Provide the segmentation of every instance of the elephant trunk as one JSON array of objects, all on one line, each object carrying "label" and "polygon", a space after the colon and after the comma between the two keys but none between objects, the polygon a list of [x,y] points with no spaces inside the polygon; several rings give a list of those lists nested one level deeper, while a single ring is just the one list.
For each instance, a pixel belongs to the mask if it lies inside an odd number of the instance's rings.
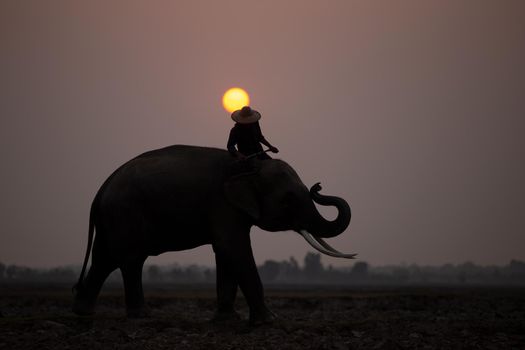
[{"label": "elephant trunk", "polygon": [[337,251],[321,238],[328,238],[336,236],[342,233],[349,225],[351,217],[351,211],[347,202],[341,198],[333,196],[327,196],[319,194],[321,187],[317,182],[310,190],[310,196],[315,203],[322,205],[330,205],[335,206],[338,210],[338,214],[336,219],[332,221],[326,220],[316,209],[312,202],[313,209],[314,209],[309,221],[308,230],[302,229],[298,231],[312,247],[324,254],[335,257],[351,259],[354,259],[357,254],[345,254]]},{"label": "elephant trunk", "polygon": [[327,220],[316,210],[311,221],[311,226],[307,229],[314,237],[330,238],[339,235],[348,227],[351,217],[351,211],[347,202],[343,199],[339,197],[322,195],[318,192],[322,189],[320,185],[318,182],[310,188],[310,196],[315,203],[325,206],[335,206],[338,210],[338,214],[335,220],[331,221]]}]

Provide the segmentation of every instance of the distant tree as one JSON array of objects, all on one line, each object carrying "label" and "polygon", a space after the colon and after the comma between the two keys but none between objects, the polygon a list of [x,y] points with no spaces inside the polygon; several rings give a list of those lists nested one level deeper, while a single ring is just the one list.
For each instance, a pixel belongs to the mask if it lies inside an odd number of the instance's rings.
[{"label": "distant tree", "polygon": [[28,267],[22,266],[13,265],[9,265],[6,270],[6,272],[8,279],[14,279],[26,281],[34,280],[38,278],[39,274],[37,270]]},{"label": "distant tree", "polygon": [[[280,262],[273,262],[272,265],[277,264],[279,267],[273,266],[267,266],[262,269],[278,270],[277,274],[273,280],[275,281],[287,283],[298,281],[302,278],[301,274],[301,270],[296,259],[290,256],[289,260],[284,260]],[[269,275],[264,278],[273,278]],[[268,273],[272,274],[275,272],[270,272]],[[266,271],[262,273],[267,273]]]},{"label": "distant tree", "polygon": [[43,275],[42,277],[49,281],[64,282],[71,282],[75,280],[77,276],[76,276],[75,272],[71,269],[66,267],[60,267],[56,268],[53,268],[42,273]]},{"label": "distant tree", "polygon": [[162,280],[162,276],[161,269],[156,265],[150,265],[147,270],[147,275],[148,281],[153,282],[158,282]]},{"label": "distant tree", "polygon": [[392,276],[394,279],[395,280],[399,282],[405,282],[409,280],[409,276],[410,276],[409,272],[407,268],[403,266],[398,266],[394,268],[392,272]]},{"label": "distant tree", "polygon": [[466,283],[467,281],[467,275],[465,271],[459,271],[458,276],[458,281],[461,283]]},{"label": "distant tree", "polygon": [[344,270],[335,267],[332,265],[330,263],[323,273],[323,280],[330,283],[342,283],[346,280]]},{"label": "distant tree", "polygon": [[5,272],[6,268],[6,265],[1,262],[0,263],[0,280],[4,279]]},{"label": "distant tree", "polygon": [[182,270],[179,266],[175,266],[169,271],[169,275],[170,279],[176,282],[179,282],[183,280],[184,279],[184,275]]},{"label": "distant tree", "polygon": [[295,257],[292,256],[289,258],[290,268],[295,271],[299,271],[299,264]]},{"label": "distant tree", "polygon": [[508,269],[512,278],[525,278],[525,262],[516,260],[511,260],[511,261],[508,266]]},{"label": "distant tree", "polygon": [[474,263],[468,261],[464,263],[457,266],[459,274],[458,278],[461,283],[465,283],[469,281],[472,281],[476,273],[477,267]]},{"label": "distant tree", "polygon": [[277,277],[279,274],[281,266],[281,264],[275,261],[271,260],[266,260],[263,265],[258,268],[260,276],[263,281],[274,281]]},{"label": "distant tree", "polygon": [[367,262],[356,262],[353,267],[351,271],[351,273],[355,278],[362,279],[368,277],[369,265]]},{"label": "distant tree", "polygon": [[183,282],[189,283],[202,282],[204,278],[203,277],[202,271],[200,267],[196,265],[193,264],[188,266],[184,269],[183,276],[184,274]]},{"label": "distant tree", "polygon": [[13,265],[8,265],[5,272],[6,274],[8,279],[13,279],[17,273],[18,267],[19,266]]},{"label": "distant tree", "polygon": [[[429,278],[431,278],[437,274],[439,274],[439,271],[429,271],[429,268],[427,268],[421,267],[415,264],[411,264],[407,269],[408,274],[407,278],[413,281],[426,282],[427,282]],[[431,268],[431,269],[436,270],[438,269],[435,269]]]},{"label": "distant tree", "polygon": [[214,282],[216,278],[216,273],[215,269],[206,268],[203,272],[204,276],[205,282],[210,283]]},{"label": "distant tree", "polygon": [[321,262],[321,258],[320,254],[311,252],[309,252],[305,255],[304,262],[304,272],[307,278],[315,277],[319,277],[322,272],[323,272],[324,268]]},{"label": "distant tree", "polygon": [[491,275],[492,280],[496,281],[500,281],[502,276],[501,277],[501,272],[500,268],[497,267],[492,270],[492,277]]}]

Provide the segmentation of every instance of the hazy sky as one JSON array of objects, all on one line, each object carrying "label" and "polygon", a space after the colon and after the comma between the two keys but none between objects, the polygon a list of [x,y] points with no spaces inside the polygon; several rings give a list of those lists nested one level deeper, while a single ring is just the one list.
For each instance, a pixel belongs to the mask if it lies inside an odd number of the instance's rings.
[{"label": "hazy sky", "polygon": [[[525,1],[320,1],[8,1],[0,2],[0,262],[40,266],[81,263],[86,248],[89,205],[100,185],[117,166],[142,152],[172,144],[191,144],[224,148],[232,122],[220,103],[222,95],[231,86],[241,86],[251,94],[252,107],[262,112],[261,126],[266,137],[281,150],[278,156],[294,166],[307,186],[321,180],[323,193],[343,196],[352,206],[353,218],[347,232],[329,241],[342,252],[358,252],[361,260],[374,264],[403,263],[437,264],[470,261],[483,264],[505,264],[512,258],[525,259]],[[301,258],[311,247],[294,232],[271,233],[253,229],[252,242],[257,260]],[[210,245],[190,251],[164,254],[147,262],[214,264]],[[339,266],[350,262],[326,257],[322,261]],[[334,218],[336,210],[327,210],[326,214]]]}]

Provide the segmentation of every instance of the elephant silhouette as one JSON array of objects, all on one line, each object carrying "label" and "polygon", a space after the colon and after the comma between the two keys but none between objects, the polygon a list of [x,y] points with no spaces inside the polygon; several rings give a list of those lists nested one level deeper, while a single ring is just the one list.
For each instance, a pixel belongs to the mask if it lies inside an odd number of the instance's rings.
[{"label": "elephant silhouette", "polygon": [[[216,262],[217,309],[215,318],[219,320],[239,317],[234,310],[234,302],[239,286],[249,306],[249,322],[253,325],[269,322],[276,317],[265,304],[263,288],[253,256],[250,239],[250,228],[255,225],[266,231],[294,230],[302,235],[315,249],[335,257],[353,258],[355,254],[341,254],[321,239],[342,234],[349,224],[351,215],[349,204],[340,197],[320,195],[320,185],[316,184],[309,190],[302,182],[294,169],[281,159],[252,160],[254,171],[231,176],[230,170],[237,160],[225,150],[185,145],[175,145],[144,153],[130,160],[113,172],[98,190],[90,209],[88,243],[83,266],[75,291],[73,310],[78,315],[93,314],[97,297],[105,280],[112,271],[120,268],[123,278],[127,316],[140,317],[149,314],[145,304],[142,283],[142,268],[147,257],[170,251],[188,250],[206,244],[212,244]],[[339,211],[336,219],[329,221],[322,217],[315,207],[315,203],[336,207]],[[89,272],[84,276],[91,251],[92,259]]]}]

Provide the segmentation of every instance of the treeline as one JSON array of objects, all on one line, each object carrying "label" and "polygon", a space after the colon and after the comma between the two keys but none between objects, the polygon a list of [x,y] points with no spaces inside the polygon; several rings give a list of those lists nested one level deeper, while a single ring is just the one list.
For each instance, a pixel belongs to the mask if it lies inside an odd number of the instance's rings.
[{"label": "treeline", "polygon": [[70,282],[78,278],[77,269],[70,267],[60,267],[48,269],[39,269],[16,265],[6,265],[0,262],[0,282],[66,282]]},{"label": "treeline", "polygon": [[505,266],[481,266],[468,262],[456,265],[450,264],[439,266],[421,266],[414,264],[408,265],[370,266],[367,262],[358,261],[349,267],[337,268],[330,265],[326,267],[322,264],[320,255],[310,252],[305,255],[303,267],[301,268],[293,257],[286,261],[277,262],[269,260],[259,267],[260,278],[267,283],[285,284],[289,283],[308,284],[324,284],[343,285],[362,284],[371,285],[390,284],[394,285],[405,284],[467,284],[500,285],[520,285],[525,286],[525,261],[512,260]]},{"label": "treeline", "polygon": [[[456,265],[450,264],[439,266],[400,265],[384,266],[371,266],[365,262],[359,261],[348,267],[323,266],[320,254],[309,252],[304,258],[302,267],[294,257],[287,260],[281,261],[268,260],[258,267],[261,278],[266,284],[329,284],[333,285],[430,284],[446,284],[525,285],[525,261],[512,260],[505,266],[481,266],[468,262]],[[145,265],[143,272],[143,280],[147,283],[215,283],[215,268],[205,267],[196,265],[182,266],[176,264],[167,266],[151,265]],[[0,262],[0,283],[35,282],[53,282],[74,283],[78,277],[81,267],[61,267],[49,269],[38,269],[14,265],[6,265]],[[109,278],[109,282],[121,282],[120,272],[116,271]]]}]

